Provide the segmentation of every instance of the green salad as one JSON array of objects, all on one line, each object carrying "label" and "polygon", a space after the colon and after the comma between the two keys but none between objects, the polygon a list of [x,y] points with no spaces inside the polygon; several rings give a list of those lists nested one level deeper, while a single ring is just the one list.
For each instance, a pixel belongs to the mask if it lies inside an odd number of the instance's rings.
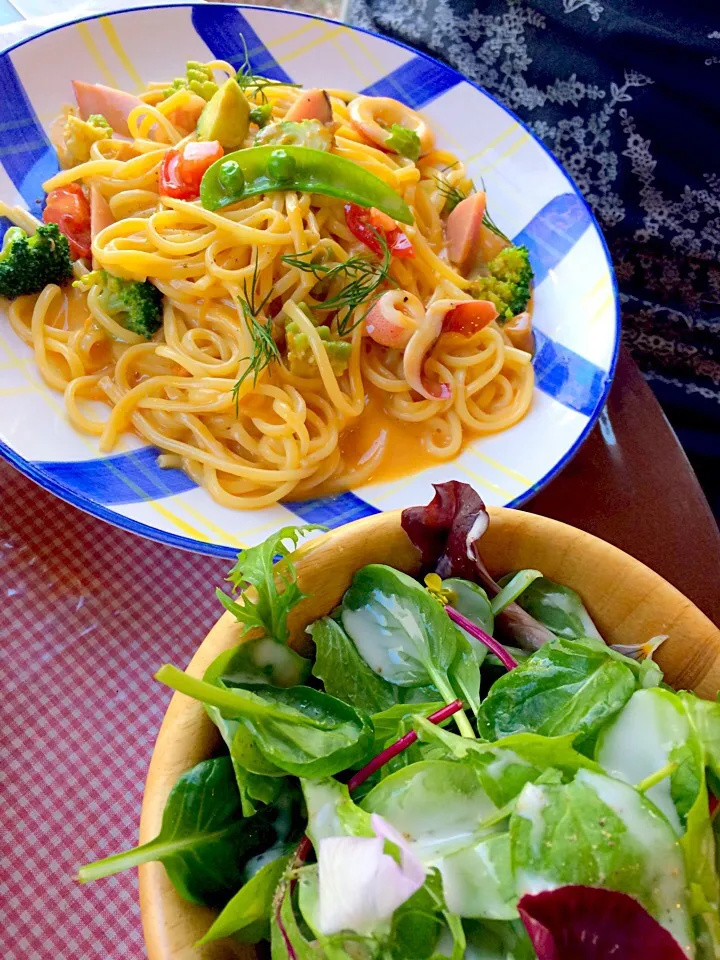
[{"label": "green salad", "polygon": [[512,571],[495,581],[482,561],[482,536],[489,522],[483,503],[470,487],[454,482],[438,485],[432,503],[403,511],[402,526],[422,555],[419,578],[376,563],[358,570],[339,605],[308,627],[315,656],[305,658],[288,645],[288,612],[303,599],[290,552],[310,527],[288,527],[240,555],[228,578],[233,590],[218,597],[250,636],[212,662],[201,681],[168,664],[155,675],[159,681],[202,702],[222,736],[223,750],[182,774],[168,798],[159,836],[143,846],[82,867],[79,880],[94,880],[149,861],[161,861],[181,897],[219,910],[201,944],[224,938],[270,946],[273,960],[461,960],[582,960],[601,957],[670,960],[720,958],[717,799],[720,794],[720,704],[668,688],[652,654],[665,637],[637,637],[637,646],[619,647],[599,634],[579,594],[534,570]]}]

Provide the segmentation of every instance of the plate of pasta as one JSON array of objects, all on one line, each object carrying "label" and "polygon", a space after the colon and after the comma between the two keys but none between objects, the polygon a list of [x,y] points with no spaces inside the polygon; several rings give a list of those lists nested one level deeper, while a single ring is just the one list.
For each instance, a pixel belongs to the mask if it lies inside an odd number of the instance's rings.
[{"label": "plate of pasta", "polygon": [[263,539],[268,530],[300,520],[332,527],[422,498],[449,472],[470,478],[490,504],[519,505],[550,479],[579,447],[602,408],[612,379],[618,346],[617,294],[607,249],[587,205],[555,159],[509,111],[453,70],[405,46],[350,26],[279,10],[203,3],[142,8],[74,22],[32,38],[0,55],[0,77],[5,95],[0,126],[0,394],[0,452],[25,474],[67,501],[121,527],[178,546],[225,557]]}]

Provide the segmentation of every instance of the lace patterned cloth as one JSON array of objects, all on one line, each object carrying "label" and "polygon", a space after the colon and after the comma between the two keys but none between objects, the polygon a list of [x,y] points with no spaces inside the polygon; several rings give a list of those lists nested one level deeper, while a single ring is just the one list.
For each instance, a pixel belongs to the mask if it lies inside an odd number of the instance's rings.
[{"label": "lace patterned cloth", "polygon": [[620,289],[624,321],[623,338],[663,406],[699,476],[717,516],[720,505],[720,6],[707,0],[522,0],[414,0],[350,0],[348,20],[405,41],[452,65],[508,105],[557,155],[593,208],[610,244]]}]

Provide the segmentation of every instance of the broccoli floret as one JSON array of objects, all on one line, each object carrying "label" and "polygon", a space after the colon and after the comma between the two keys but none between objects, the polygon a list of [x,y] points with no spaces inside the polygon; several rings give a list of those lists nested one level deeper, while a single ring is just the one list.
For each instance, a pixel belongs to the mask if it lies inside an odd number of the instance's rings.
[{"label": "broccoli floret", "polygon": [[524,311],[530,297],[530,287],[533,277],[533,272],[529,260],[529,252],[525,246],[511,246],[504,249],[487,264],[489,275],[473,282],[469,290],[475,299],[483,299],[491,301],[499,312],[498,321],[504,322]]},{"label": "broccoli floret", "polygon": [[104,270],[97,270],[83,276],[75,285],[87,289],[96,285],[100,287],[100,301],[102,306],[115,321],[130,331],[150,339],[162,325],[162,294],[153,284],[147,281],[139,282],[116,277]]},{"label": "broccoli floret", "polygon": [[187,61],[186,66],[186,76],[173,80],[172,85],[164,90],[165,99],[179,90],[188,89],[195,93],[208,102],[218,90],[218,84],[214,81],[212,70],[204,64],[196,61]]},{"label": "broccoli floret", "polygon": [[[286,336],[288,361],[291,373],[296,376],[311,377],[318,374],[317,364],[307,336],[294,321],[289,321],[285,327]],[[331,330],[326,326],[317,326],[316,330],[323,343],[334,373],[339,377],[347,368],[352,351],[352,344],[341,340],[332,339]]]},{"label": "broccoli floret", "polygon": [[68,114],[64,130],[64,138],[70,165],[75,165],[90,160],[90,148],[95,141],[112,138],[113,130],[107,120],[100,113],[89,116],[87,120],[83,120],[73,114]]},{"label": "broccoli floret", "polygon": [[50,283],[63,284],[72,274],[72,263],[67,239],[59,230],[56,224],[44,224],[39,226],[35,234],[29,237],[20,227],[11,227],[6,232],[0,257],[0,296],[10,299],[23,295],[37,293]]}]

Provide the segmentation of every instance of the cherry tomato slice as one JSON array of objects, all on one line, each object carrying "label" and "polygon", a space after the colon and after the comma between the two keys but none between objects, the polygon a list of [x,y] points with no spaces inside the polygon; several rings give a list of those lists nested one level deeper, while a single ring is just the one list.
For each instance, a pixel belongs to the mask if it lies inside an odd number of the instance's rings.
[{"label": "cherry tomato slice", "polygon": [[461,301],[445,315],[443,326],[443,332],[458,333],[466,336],[470,336],[484,328],[498,316],[497,310],[490,301],[480,300]]},{"label": "cherry tomato slice", "polygon": [[44,223],[55,223],[68,240],[72,259],[89,258],[91,254],[91,227],[90,204],[82,189],[78,183],[71,183],[50,192],[47,197],[43,217]]},{"label": "cherry tomato slice", "polygon": [[410,241],[399,227],[386,232],[384,228],[374,225],[375,219],[379,224],[384,222],[385,215],[375,218],[372,211],[353,203],[346,203],[345,208],[346,223],[352,234],[378,256],[383,256],[383,247],[378,235],[384,235],[385,240],[392,255],[402,258],[415,256],[415,251]]},{"label": "cherry tomato slice", "polygon": [[199,196],[201,180],[207,169],[217,160],[224,156],[223,148],[217,140],[206,142],[189,142],[180,150],[174,148],[167,151],[161,165],[159,177],[160,194],[178,199],[193,200]]}]

